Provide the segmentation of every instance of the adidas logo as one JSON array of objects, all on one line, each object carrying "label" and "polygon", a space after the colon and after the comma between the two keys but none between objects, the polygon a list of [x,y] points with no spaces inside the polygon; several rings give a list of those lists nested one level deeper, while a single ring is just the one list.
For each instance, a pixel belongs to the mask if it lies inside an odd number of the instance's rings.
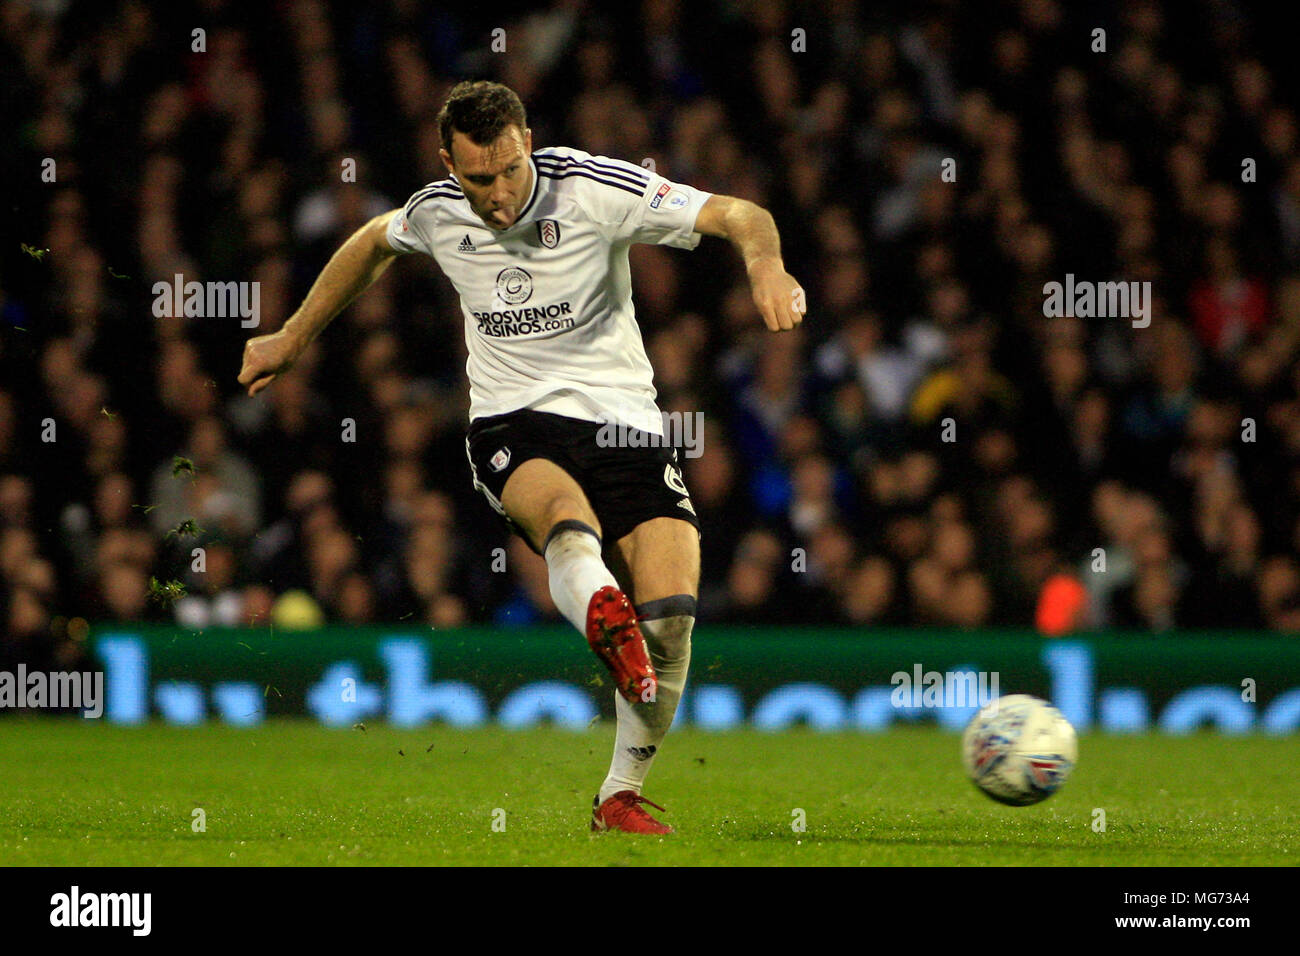
[{"label": "adidas logo", "polygon": [[627,752],[639,761],[645,761],[656,754],[657,748],[653,745],[643,747],[631,746],[627,748]]},{"label": "adidas logo", "polygon": [[467,233],[457,248],[457,251],[462,252],[475,252],[477,251],[475,246],[470,239]]}]

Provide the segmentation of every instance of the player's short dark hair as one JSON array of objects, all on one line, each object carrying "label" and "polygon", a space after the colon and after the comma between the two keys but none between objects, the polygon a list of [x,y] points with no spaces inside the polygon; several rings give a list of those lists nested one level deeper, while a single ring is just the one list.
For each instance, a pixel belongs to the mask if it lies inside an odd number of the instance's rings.
[{"label": "player's short dark hair", "polygon": [[495,141],[508,125],[514,124],[522,131],[526,129],[526,114],[522,103],[516,93],[507,86],[491,81],[462,81],[451,90],[438,115],[438,124],[443,148],[450,152],[453,132],[458,130],[477,145],[486,145]]}]

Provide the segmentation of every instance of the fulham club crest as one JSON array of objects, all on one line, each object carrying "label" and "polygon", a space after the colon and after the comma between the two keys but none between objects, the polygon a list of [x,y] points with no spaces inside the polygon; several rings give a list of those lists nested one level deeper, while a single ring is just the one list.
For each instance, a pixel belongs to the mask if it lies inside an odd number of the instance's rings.
[{"label": "fulham club crest", "polygon": [[537,221],[537,227],[539,240],[544,247],[553,249],[557,246],[560,240],[560,228],[557,222],[551,219],[542,219]]}]

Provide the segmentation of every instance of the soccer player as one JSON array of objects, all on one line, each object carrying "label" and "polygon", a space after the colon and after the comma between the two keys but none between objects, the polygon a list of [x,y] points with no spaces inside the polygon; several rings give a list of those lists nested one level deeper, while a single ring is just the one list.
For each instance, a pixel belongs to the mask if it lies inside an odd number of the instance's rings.
[{"label": "soccer player", "polygon": [[422,252],[432,257],[457,289],[464,317],[471,404],[467,448],[473,485],[547,563],[550,591],[559,610],[583,635],[614,678],[617,727],[612,766],[593,803],[592,829],[662,834],[673,830],[645,811],[641,788],[674,716],[688,673],[699,576],[699,525],[673,448],[642,436],[617,448],[599,435],[610,422],[663,436],[652,375],[632,306],[628,248],[635,241],[695,249],[703,233],[728,239],[744,259],[757,308],[771,332],[793,329],[803,318],[803,292],[784,268],[772,215],[753,203],[671,182],[638,165],[563,147],[534,149],[523,106],[512,89],[482,80],[456,85],[440,112],[441,157],[451,175],[414,192],[405,206],[374,218],[350,237],[325,266],[300,307],[277,332],[248,340],[238,380],[253,396],[286,371],[333,318],[383,273],[397,255]]}]

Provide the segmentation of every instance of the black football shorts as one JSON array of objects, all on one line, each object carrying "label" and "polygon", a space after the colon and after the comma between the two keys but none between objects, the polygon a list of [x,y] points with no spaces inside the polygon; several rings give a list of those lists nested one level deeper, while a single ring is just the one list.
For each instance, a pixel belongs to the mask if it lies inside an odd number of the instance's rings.
[{"label": "black football shorts", "polygon": [[516,468],[528,459],[541,458],[555,463],[575,479],[588,498],[600,524],[603,541],[612,545],[641,523],[659,517],[681,518],[699,530],[700,526],[682,476],[676,448],[649,445],[656,437],[642,433],[616,447],[607,439],[613,429],[600,436],[602,424],[526,409],[477,419],[470,424],[466,444],[473,483],[514,532],[526,538],[506,515],[500,501],[503,489]]}]

